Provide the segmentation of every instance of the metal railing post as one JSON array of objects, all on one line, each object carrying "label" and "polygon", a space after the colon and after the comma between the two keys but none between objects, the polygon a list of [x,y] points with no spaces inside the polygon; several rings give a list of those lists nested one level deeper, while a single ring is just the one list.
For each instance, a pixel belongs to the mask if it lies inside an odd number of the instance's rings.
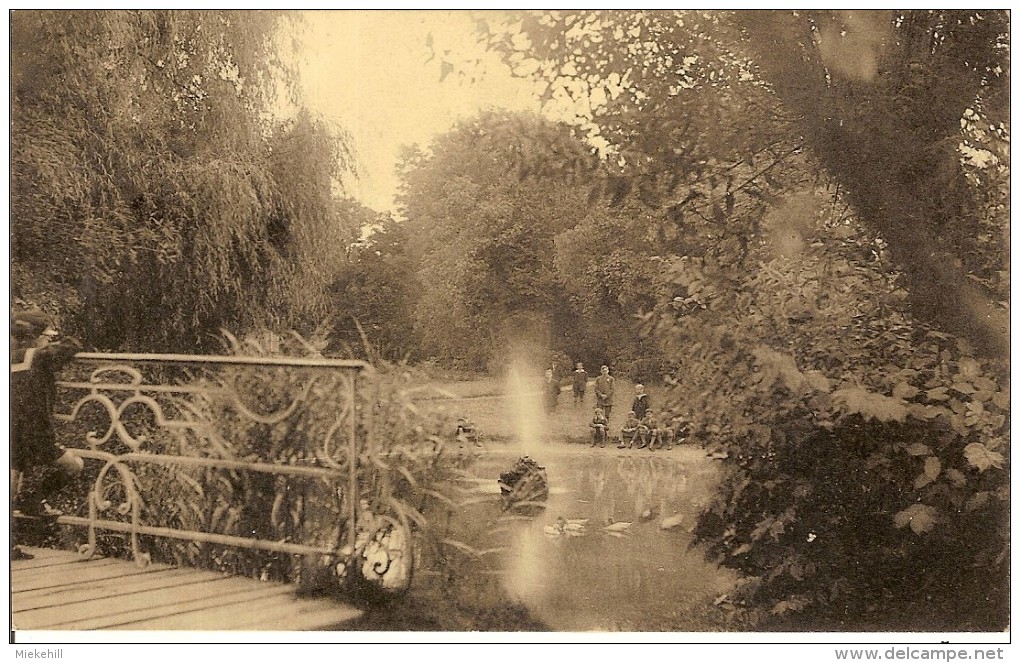
[{"label": "metal railing post", "polygon": [[355,374],[351,382],[351,414],[348,424],[349,443],[348,448],[349,481],[348,485],[350,517],[348,538],[350,549],[353,553],[357,544],[357,522],[359,503],[357,474],[358,470],[358,439],[357,435],[358,413],[358,383],[360,374]]}]

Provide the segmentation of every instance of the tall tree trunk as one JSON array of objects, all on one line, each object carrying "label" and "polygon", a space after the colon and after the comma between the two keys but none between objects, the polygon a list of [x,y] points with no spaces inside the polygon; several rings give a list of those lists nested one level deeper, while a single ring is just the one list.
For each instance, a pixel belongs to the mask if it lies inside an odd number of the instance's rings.
[{"label": "tall tree trunk", "polygon": [[765,75],[786,107],[800,115],[803,134],[821,162],[846,191],[861,220],[887,242],[893,258],[901,268],[914,314],[972,342],[981,355],[1009,361],[1009,316],[988,291],[968,277],[960,257],[976,224],[957,149],[960,138],[960,119],[981,93],[983,64],[993,61],[998,22],[956,23],[956,17],[940,12],[914,14],[895,26],[891,12],[854,12],[855,16],[828,14],[810,16],[788,12],[738,12],[738,19]]}]

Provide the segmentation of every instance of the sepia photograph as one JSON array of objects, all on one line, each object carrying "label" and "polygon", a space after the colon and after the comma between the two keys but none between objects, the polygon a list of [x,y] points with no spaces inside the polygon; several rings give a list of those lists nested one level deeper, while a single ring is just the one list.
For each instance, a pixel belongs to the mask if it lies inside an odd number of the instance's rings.
[{"label": "sepia photograph", "polygon": [[1010,11],[1006,9],[817,10],[760,9],[247,9],[9,10],[10,658],[64,658],[63,642],[548,642],[705,644],[695,661],[730,643],[820,644],[814,659],[1001,659],[1010,639]]}]

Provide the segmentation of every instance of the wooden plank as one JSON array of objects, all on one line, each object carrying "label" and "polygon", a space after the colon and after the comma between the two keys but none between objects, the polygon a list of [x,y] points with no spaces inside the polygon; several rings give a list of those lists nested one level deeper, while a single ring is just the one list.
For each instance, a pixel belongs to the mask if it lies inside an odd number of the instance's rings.
[{"label": "wooden plank", "polygon": [[15,591],[23,591],[93,582],[116,577],[124,577],[146,573],[166,567],[160,566],[152,566],[141,568],[130,562],[124,562],[119,564],[89,565],[64,565],[62,568],[67,570],[60,573],[47,572],[22,579],[18,582]]},{"label": "wooden plank", "polygon": [[199,606],[199,601],[185,606],[189,610],[154,618],[141,620],[123,624],[119,628],[134,630],[235,630],[238,624],[248,623],[251,619],[282,600],[292,605],[295,600],[292,587],[284,585],[276,585],[270,588],[257,588],[255,591],[235,594],[230,597],[220,597],[220,601],[211,601],[206,605]]},{"label": "wooden plank", "polygon": [[[124,623],[200,609],[209,605],[232,603],[243,598],[235,595],[245,594],[249,597],[258,597],[263,590],[285,591],[285,585],[265,584],[248,579],[226,576],[218,576],[212,581],[201,574],[191,578],[196,581],[180,586],[168,587],[169,596],[152,595],[160,589],[137,594],[144,599],[143,607],[125,610],[119,608],[111,610],[108,614],[96,614],[92,609],[100,604],[94,603],[82,604],[82,612],[71,620],[60,624],[61,628],[85,629],[118,627]],[[126,605],[133,605],[133,599]]]},{"label": "wooden plank", "polygon": [[284,619],[263,626],[255,627],[246,630],[271,631],[322,631],[339,630],[341,626],[362,617],[363,612],[354,608],[349,607],[344,609],[325,610]]},{"label": "wooden plank", "polygon": [[[134,610],[117,610],[110,614],[95,611],[89,602],[81,603],[55,610],[26,611],[13,616],[17,628],[37,630],[49,629],[70,630],[119,629],[123,623],[154,615],[174,614],[184,609],[192,600],[180,600],[179,594],[174,601],[168,601],[164,596],[162,602],[157,602],[151,597],[143,601],[144,607]],[[214,601],[221,603],[231,599],[225,598],[230,592],[200,599],[193,602]],[[151,592],[143,592],[137,596],[146,596]]]},{"label": "wooden plank", "polygon": [[11,577],[17,578],[22,577],[31,577],[48,573],[58,573],[62,571],[74,572],[74,569],[81,568],[86,564],[93,568],[97,568],[101,566],[111,566],[123,563],[123,560],[104,558],[87,560],[81,559],[66,559],[59,557],[52,557],[48,559],[28,561],[32,566],[26,567],[20,566],[16,568],[11,565]]},{"label": "wooden plank", "polygon": [[27,567],[17,568],[12,575],[12,616],[15,629],[89,630],[105,628],[159,630],[298,630],[327,628],[360,617],[361,610],[327,599],[297,599],[293,586],[225,575],[211,571],[154,565],[142,569],[130,561],[108,558],[95,558],[87,562],[71,551],[47,551],[47,555],[23,562]]},{"label": "wooden plank", "polygon": [[88,600],[131,594],[155,588],[166,587],[206,581],[182,569],[167,569],[125,578],[117,578],[68,587],[52,587],[18,593],[13,596],[13,612],[17,612],[44,607],[77,603]]},{"label": "wooden plank", "polygon": [[11,571],[18,571],[27,570],[35,568],[42,568],[45,566],[57,566],[61,564],[70,564],[73,562],[96,562],[109,558],[103,557],[94,557],[88,560],[76,556],[73,560],[62,557],[45,557],[42,559],[32,559],[22,560],[18,562],[11,562],[10,567]]},{"label": "wooden plank", "polygon": [[[33,555],[37,559],[43,559],[68,555],[74,556],[76,552],[57,549],[43,548],[39,548],[24,546],[20,547],[26,552]],[[24,562],[30,562],[35,560],[23,560],[18,562],[12,562],[12,566],[20,564]]]},{"label": "wooden plank", "polygon": [[[62,563],[72,558],[78,557],[75,553],[66,551],[48,551],[54,554],[44,554],[38,553],[38,549],[32,549],[21,547],[27,552],[33,554],[34,559],[26,560],[11,560],[11,569],[30,568],[37,566],[58,563]],[[93,559],[98,559],[101,557],[96,557]]]},{"label": "wooden plank", "polygon": [[251,615],[251,619],[239,619],[226,626],[221,630],[262,630],[285,631],[320,630],[356,619],[364,613],[360,609],[328,599],[299,599],[295,598],[269,607]]},{"label": "wooden plank", "polygon": [[[94,615],[111,624],[138,619],[139,612],[159,606],[164,606],[171,611],[177,611],[190,600],[204,596],[226,596],[232,593],[258,590],[259,586],[251,581],[225,576],[213,582],[186,573],[178,578],[155,578],[163,583],[178,581],[174,584],[155,585],[133,593],[111,595],[72,602],[63,602],[44,607],[15,612],[14,618],[20,624],[27,624],[22,628],[52,628],[67,622],[81,619],[83,615]],[[180,579],[192,581],[181,584]]]},{"label": "wooden plank", "polygon": [[181,601],[179,596],[171,603],[113,615],[95,615],[85,619],[63,622],[49,627],[68,630],[117,629],[168,630],[162,625],[166,621],[175,621],[177,630],[222,630],[216,622],[210,621],[204,610],[222,608],[229,613],[255,605],[261,600],[271,600],[275,595],[292,593],[293,589],[284,585],[273,585],[269,587],[262,587],[255,583],[244,589],[225,592],[214,586],[219,583],[203,583],[195,598]]}]

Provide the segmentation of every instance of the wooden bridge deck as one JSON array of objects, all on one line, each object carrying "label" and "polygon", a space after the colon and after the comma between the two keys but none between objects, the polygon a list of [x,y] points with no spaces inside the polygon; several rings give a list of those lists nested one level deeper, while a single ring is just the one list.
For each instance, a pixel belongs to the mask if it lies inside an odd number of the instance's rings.
[{"label": "wooden bridge deck", "polygon": [[11,562],[13,626],[19,630],[190,630],[213,631],[237,630],[268,631],[328,630],[360,617],[361,611],[329,599],[297,598],[294,585],[263,582],[206,571],[153,564],[143,569],[125,560],[101,558],[83,561],[73,552],[25,547],[36,559]]}]

